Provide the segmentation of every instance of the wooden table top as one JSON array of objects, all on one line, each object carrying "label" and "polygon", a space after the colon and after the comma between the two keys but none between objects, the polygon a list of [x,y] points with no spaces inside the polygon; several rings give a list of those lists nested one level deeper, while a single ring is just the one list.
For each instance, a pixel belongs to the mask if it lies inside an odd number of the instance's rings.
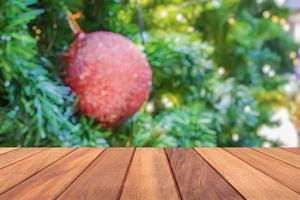
[{"label": "wooden table top", "polygon": [[290,199],[295,200],[300,198],[300,148],[215,148],[166,148],[49,148],[0,148],[0,199],[123,199],[133,200],[138,199],[144,200],[151,199],[233,199]]}]

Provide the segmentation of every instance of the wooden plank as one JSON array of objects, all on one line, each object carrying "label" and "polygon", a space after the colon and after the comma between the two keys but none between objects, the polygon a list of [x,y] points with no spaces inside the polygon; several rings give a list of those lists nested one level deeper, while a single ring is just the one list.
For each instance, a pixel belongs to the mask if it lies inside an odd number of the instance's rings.
[{"label": "wooden plank", "polygon": [[180,199],[179,194],[177,190],[176,185],[173,179],[169,164],[167,158],[163,149],[159,148],[137,148],[134,155],[131,166],[129,170],[127,178],[124,185],[123,191],[121,195],[121,199],[127,199],[131,200],[140,199],[148,199],[146,200],[155,199]]},{"label": "wooden plank", "polygon": [[282,149],[293,153],[296,154],[300,155],[300,148],[282,148]]},{"label": "wooden plank", "polygon": [[167,154],[169,158],[176,180],[178,186],[183,199],[245,199],[221,176],[202,158],[192,149],[182,148],[172,148],[170,149],[166,149]]},{"label": "wooden plank", "polygon": [[10,147],[6,147],[8,148],[0,148],[0,154],[6,153],[17,149],[19,148]]},{"label": "wooden plank", "polygon": [[266,174],[294,190],[299,193],[300,193],[300,170],[297,168],[262,153],[249,148],[226,148],[227,151],[244,161],[250,165]]},{"label": "wooden plank", "polygon": [[80,148],[51,165],[39,173],[16,186],[4,193],[5,194],[0,195],[0,199],[54,199],[58,197],[83,171],[97,158],[104,149],[100,148]]},{"label": "wooden plank", "polygon": [[132,148],[109,148],[78,178],[58,199],[99,199],[101,196],[101,199],[118,199],[120,195],[120,190],[130,163],[134,149]]},{"label": "wooden plank", "polygon": [[47,148],[21,148],[19,149],[5,153],[0,155],[0,169],[1,169],[7,166],[24,159],[35,154],[40,152],[46,149]]},{"label": "wooden plank", "polygon": [[66,148],[50,148],[43,151],[41,152],[21,161],[6,167],[1,170],[0,171],[0,194],[1,194],[17,184],[38,172],[47,166],[51,164],[60,158],[64,156],[69,153],[76,149]]},{"label": "wooden plank", "polygon": [[300,156],[296,154],[286,151],[282,149],[276,148],[256,148],[254,149],[270,156],[287,163],[298,168],[300,168]]},{"label": "wooden plank", "polygon": [[234,187],[247,199],[261,199],[259,200],[268,199],[283,199],[287,200],[290,199],[292,200],[300,198],[299,194],[268,176],[262,172],[245,163],[243,161],[222,149],[214,148],[206,149],[200,148],[196,148],[196,151],[212,165],[230,184]]}]

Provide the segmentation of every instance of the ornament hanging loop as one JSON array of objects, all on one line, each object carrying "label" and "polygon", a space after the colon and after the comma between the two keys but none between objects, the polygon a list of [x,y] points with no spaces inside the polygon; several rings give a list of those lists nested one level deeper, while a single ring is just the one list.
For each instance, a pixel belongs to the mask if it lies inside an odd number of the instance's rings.
[{"label": "ornament hanging loop", "polygon": [[84,36],[84,32],[83,31],[78,24],[76,20],[76,19],[80,18],[80,12],[79,14],[77,13],[73,14],[68,10],[65,11],[66,14],[68,23],[72,31],[75,35],[77,37],[79,37]]}]

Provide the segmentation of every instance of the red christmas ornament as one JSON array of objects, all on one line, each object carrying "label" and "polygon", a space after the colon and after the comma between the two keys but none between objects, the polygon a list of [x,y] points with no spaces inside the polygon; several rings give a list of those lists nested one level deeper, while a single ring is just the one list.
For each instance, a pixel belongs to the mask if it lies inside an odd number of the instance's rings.
[{"label": "red christmas ornament", "polygon": [[74,32],[77,36],[75,40],[64,54],[65,66],[65,83],[70,86],[71,90],[79,97],[79,109],[88,116],[93,117],[103,125],[109,127],[118,125],[134,114],[148,97],[150,92],[152,80],[150,67],[147,60],[143,54],[130,40],[118,34],[107,32],[103,32],[83,33],[79,28],[77,24],[71,21],[70,25]]}]

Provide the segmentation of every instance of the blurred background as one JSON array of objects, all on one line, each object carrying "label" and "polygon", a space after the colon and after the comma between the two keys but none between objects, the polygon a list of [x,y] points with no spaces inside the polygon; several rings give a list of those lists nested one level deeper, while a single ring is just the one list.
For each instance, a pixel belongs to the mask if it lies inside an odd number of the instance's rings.
[{"label": "blurred background", "polygon": [[[300,62],[299,58],[300,26],[300,0],[133,0],[40,0],[0,0],[0,146],[163,146],[167,147],[218,146],[299,146],[300,124]],[[71,11],[85,32],[102,31],[110,31],[122,34],[134,42],[147,57],[153,72],[153,86],[150,98],[135,115],[119,127],[105,128],[92,119],[88,119],[76,109],[76,98],[62,80],[62,66],[61,55],[75,38],[66,20],[66,10]]]}]

